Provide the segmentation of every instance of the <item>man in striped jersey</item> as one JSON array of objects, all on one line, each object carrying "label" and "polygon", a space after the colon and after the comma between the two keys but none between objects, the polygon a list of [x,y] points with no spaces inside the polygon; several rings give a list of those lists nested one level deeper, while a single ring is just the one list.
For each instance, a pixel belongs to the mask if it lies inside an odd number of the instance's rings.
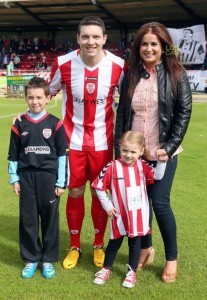
[{"label": "man in striped jersey", "polygon": [[[51,78],[50,89],[51,95],[56,95],[61,88],[63,91],[63,120],[68,140],[70,150],[69,161],[70,176],[69,181],[69,193],[67,201],[66,211],[68,226],[70,234],[70,249],[62,264],[65,269],[71,269],[76,266],[81,252],[80,234],[84,215],[84,195],[86,183],[88,180],[92,183],[104,166],[112,159],[113,147],[114,111],[115,104],[114,97],[115,87],[120,85],[124,73],[125,65],[124,60],[103,49],[103,46],[106,42],[107,37],[104,23],[100,18],[91,16],[83,19],[80,23],[78,28],[77,39],[80,49],[74,51],[62,56],[58,57],[53,66],[51,73]],[[107,214],[102,208],[94,190],[95,189],[91,189],[92,201],[91,212],[95,232],[94,247],[94,264],[98,267],[102,267],[105,255],[103,250],[104,240],[104,234],[107,222]]]},{"label": "man in striped jersey", "polygon": [[179,52],[180,52],[179,56],[182,63],[187,64],[195,63],[200,64],[204,62],[205,54],[205,52],[203,46],[200,42],[194,40],[193,37],[193,30],[189,28],[185,28],[183,31],[183,38],[180,43],[179,46]]}]

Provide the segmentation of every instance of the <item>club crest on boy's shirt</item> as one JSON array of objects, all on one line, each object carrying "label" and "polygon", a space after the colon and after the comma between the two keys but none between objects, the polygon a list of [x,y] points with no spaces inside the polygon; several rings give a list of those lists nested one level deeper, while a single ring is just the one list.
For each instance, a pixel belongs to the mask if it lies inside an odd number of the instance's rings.
[{"label": "club crest on boy's shirt", "polygon": [[51,129],[46,128],[44,129],[43,130],[43,135],[46,139],[50,138],[52,133]]}]

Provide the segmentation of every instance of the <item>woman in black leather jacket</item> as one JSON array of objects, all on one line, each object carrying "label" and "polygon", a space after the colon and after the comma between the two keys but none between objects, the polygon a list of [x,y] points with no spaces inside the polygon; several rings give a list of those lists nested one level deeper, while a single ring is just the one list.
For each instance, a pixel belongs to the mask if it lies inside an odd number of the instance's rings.
[{"label": "woman in black leather jacket", "polygon": [[[162,280],[167,283],[171,283],[175,281],[177,273],[177,251],[176,224],[173,212],[170,206],[170,192],[177,165],[177,156],[182,150],[181,144],[187,129],[191,114],[192,104],[192,98],[190,86],[185,70],[178,60],[176,56],[175,48],[173,47],[172,40],[165,26],[156,22],[152,22],[144,25],[139,29],[135,37],[134,44],[131,56],[130,68],[123,81],[121,91],[117,113],[115,132],[115,156],[119,157],[119,140],[124,132],[130,130],[136,130],[140,131],[145,135],[146,145],[149,151],[150,157],[149,163],[155,165],[157,160],[162,161],[167,161],[167,165],[165,174],[162,180],[158,181],[152,186],[148,186],[148,196],[151,201],[152,205],[164,243],[166,260],[162,275]],[[154,250],[152,243],[151,235],[147,235],[142,238],[142,249],[138,269],[142,269],[146,265],[152,262],[154,257]],[[156,149],[162,149],[162,155],[156,158]]]}]

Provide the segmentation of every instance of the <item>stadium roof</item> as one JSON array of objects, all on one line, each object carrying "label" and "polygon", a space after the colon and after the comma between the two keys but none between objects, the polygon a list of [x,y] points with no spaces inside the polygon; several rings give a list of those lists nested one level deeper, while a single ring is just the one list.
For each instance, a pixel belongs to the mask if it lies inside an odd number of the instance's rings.
[{"label": "stadium roof", "polygon": [[207,25],[207,0],[165,0],[155,1],[145,0],[141,1],[133,0],[114,0],[73,0],[67,1],[61,0],[57,1],[45,0],[32,0],[28,1],[24,0],[16,0],[12,1],[0,0],[0,32],[13,31],[11,32],[47,31],[76,30],[77,26],[81,19],[88,15],[93,15],[100,16],[105,22],[107,29],[121,29],[138,28],[141,24],[152,21],[157,21],[162,23],[169,27],[178,28],[201,24]]}]

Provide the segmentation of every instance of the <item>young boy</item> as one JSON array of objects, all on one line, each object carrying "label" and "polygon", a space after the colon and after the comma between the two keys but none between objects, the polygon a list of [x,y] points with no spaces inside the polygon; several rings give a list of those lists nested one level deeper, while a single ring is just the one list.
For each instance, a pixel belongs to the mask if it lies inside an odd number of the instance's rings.
[{"label": "young boy", "polygon": [[[64,128],[62,122],[54,116],[47,113],[45,108],[50,99],[49,87],[43,78],[33,77],[25,87],[25,95],[29,110],[22,117],[22,122],[17,120],[11,129],[11,133],[8,160],[9,160],[9,172],[10,176],[9,183],[13,185],[13,192],[20,197],[20,218],[19,227],[20,255],[27,265],[22,271],[22,278],[32,278],[40,260],[42,263],[42,273],[45,278],[53,278],[55,275],[55,270],[52,263],[58,261],[59,257],[59,198],[67,186],[68,173],[67,166],[68,145]],[[39,235],[39,218],[41,222],[41,241]]]}]

